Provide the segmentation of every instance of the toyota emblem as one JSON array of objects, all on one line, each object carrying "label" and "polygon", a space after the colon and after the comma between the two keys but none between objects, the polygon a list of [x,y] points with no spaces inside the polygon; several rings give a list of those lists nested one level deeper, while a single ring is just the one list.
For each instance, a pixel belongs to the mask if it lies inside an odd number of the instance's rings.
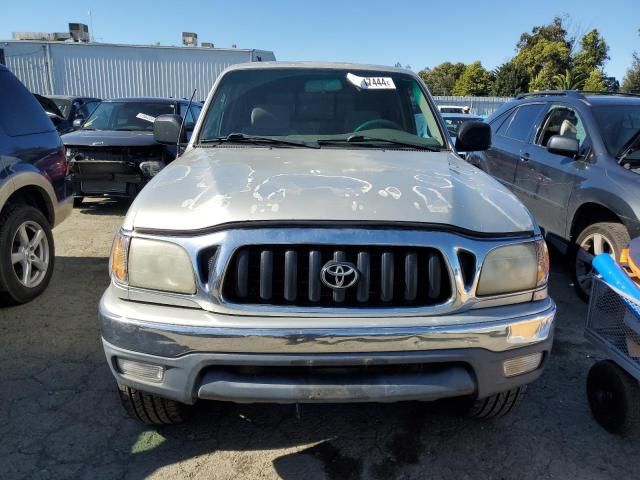
[{"label": "toyota emblem", "polygon": [[348,262],[330,261],[323,266],[320,276],[323,283],[328,287],[332,289],[346,289],[356,284],[359,278],[359,274],[356,266]]}]

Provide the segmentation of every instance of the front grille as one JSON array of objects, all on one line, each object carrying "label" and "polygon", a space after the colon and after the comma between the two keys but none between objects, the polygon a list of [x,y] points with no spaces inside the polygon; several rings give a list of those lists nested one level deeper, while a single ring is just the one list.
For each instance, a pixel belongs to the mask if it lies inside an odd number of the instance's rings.
[{"label": "front grille", "polygon": [[124,162],[98,161],[77,161],[75,164],[75,172],[84,175],[98,175],[103,174],[126,173],[131,173],[136,171],[131,166]]},{"label": "front grille", "polygon": [[[443,256],[438,250],[426,247],[352,246],[305,245],[296,247],[277,245],[260,245],[241,247],[233,255],[224,276],[222,287],[222,295],[226,301],[241,304],[255,304],[330,307],[409,307],[432,306],[444,303],[452,296],[452,286]],[[322,267],[333,261],[355,265],[359,278],[353,286],[343,289],[330,288],[321,281]]]},{"label": "front grille", "polygon": [[127,194],[127,183],[125,182],[106,181],[98,180],[86,180],[81,182],[81,187],[82,193],[89,194],[101,194],[110,193]]},{"label": "front grille", "polygon": [[75,158],[79,160],[90,161],[120,162],[124,162],[127,158],[127,149],[120,147],[111,148],[113,147],[99,147],[93,148],[89,147],[75,148],[71,147]]}]

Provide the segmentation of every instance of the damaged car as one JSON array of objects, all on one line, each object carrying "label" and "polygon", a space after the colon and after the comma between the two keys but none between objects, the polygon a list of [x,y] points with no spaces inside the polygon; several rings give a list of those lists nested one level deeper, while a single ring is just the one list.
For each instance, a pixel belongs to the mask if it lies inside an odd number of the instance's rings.
[{"label": "damaged car", "polygon": [[[541,375],[551,352],[556,306],[547,293],[548,253],[540,229],[523,204],[500,183],[455,155],[455,149],[466,151],[486,150],[490,144],[490,127],[482,122],[465,122],[457,132],[455,147],[424,82],[413,72],[395,68],[347,64],[262,62],[229,67],[216,81],[184,154],[152,179],[134,201],[113,244],[110,269],[111,281],[99,304],[103,346],[124,407],[131,416],[152,425],[182,422],[192,405],[201,400],[280,403],[384,402],[444,400],[476,418],[498,417],[512,411],[528,385]],[[173,113],[155,118],[155,140],[170,145],[181,140],[181,117]]]},{"label": "damaged car", "polygon": [[154,140],[153,131],[155,118],[161,115],[170,114],[178,115],[183,121],[183,130],[190,134],[200,111],[201,105],[177,98],[127,98],[107,100],[100,103],[78,130],[62,136],[70,169],[69,180],[72,186],[75,206],[80,205],[85,197],[116,196],[134,198],[149,180],[177,156],[177,145],[162,145]]}]

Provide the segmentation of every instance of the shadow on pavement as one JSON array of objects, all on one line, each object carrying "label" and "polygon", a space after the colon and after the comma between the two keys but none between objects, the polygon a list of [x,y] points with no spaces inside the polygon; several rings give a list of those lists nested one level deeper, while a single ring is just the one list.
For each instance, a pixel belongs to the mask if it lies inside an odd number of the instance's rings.
[{"label": "shadow on pavement", "polygon": [[114,381],[107,367],[100,344],[97,303],[108,283],[106,258],[58,257],[53,282],[43,296],[28,305],[0,310],[0,471],[2,478],[145,478],[153,474],[159,478],[227,478],[278,477],[287,479],[432,478],[637,478],[636,449],[631,442],[604,433],[590,418],[584,392],[584,380],[592,350],[581,337],[585,308],[575,297],[563,270],[553,269],[551,292],[560,305],[557,336],[562,354],[552,356],[547,372],[532,388],[520,408],[510,416],[490,423],[478,423],[446,414],[440,406],[419,404],[303,405],[298,419],[294,406],[200,403],[189,423],[175,427],[151,428],[126,417],[118,402]]},{"label": "shadow on pavement", "polygon": [[131,204],[132,200],[128,198],[119,198],[115,197],[113,198],[97,198],[85,199],[80,206],[75,208],[79,210],[82,214],[103,216],[108,215],[124,215],[127,211]]}]

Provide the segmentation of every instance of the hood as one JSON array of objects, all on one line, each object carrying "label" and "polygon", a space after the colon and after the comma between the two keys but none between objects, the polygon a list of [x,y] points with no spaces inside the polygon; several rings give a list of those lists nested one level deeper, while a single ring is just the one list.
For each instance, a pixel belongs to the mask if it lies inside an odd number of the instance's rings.
[{"label": "hood", "polygon": [[81,129],[61,136],[63,143],[67,146],[102,146],[106,147],[121,146],[125,147],[132,146],[144,146],[159,145],[155,141],[152,132],[132,131],[91,130],[83,130]]},{"label": "hood", "polygon": [[303,221],[440,224],[483,234],[531,232],[535,229],[531,216],[519,200],[494,179],[449,152],[431,152],[362,149],[236,148],[193,148],[155,177],[141,192],[130,209],[124,224],[124,228],[182,231],[201,230],[232,223],[250,221],[272,221],[286,224]]}]

